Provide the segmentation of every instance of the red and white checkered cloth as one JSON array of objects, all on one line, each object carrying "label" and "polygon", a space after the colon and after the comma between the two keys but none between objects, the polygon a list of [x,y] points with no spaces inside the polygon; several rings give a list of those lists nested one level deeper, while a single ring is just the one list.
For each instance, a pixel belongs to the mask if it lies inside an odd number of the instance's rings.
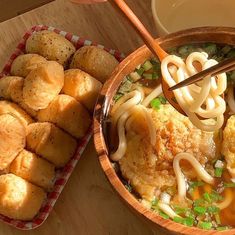
[{"label": "red and white checkered cloth", "polygon": [[[54,185],[51,191],[47,195],[47,197],[44,203],[36,217],[31,221],[23,221],[11,219],[7,217],[0,214],[0,220],[19,229],[24,230],[28,230],[33,229],[39,226],[46,220],[65,185],[75,167],[91,137],[93,133],[92,130],[92,126],[91,126],[85,136],[79,141],[78,146],[76,153],[64,168],[57,170]],[[120,62],[124,57],[124,55],[114,50],[108,49],[103,46],[85,39],[67,32],[59,30],[55,28],[42,25],[38,25],[33,27],[28,31],[27,31],[18,45],[16,49],[4,67],[2,72],[0,73],[0,77],[10,74],[11,65],[13,61],[17,56],[25,53],[25,45],[28,38],[34,33],[38,31],[47,30],[53,31],[63,36],[74,44],[77,50],[78,49],[83,46],[88,45],[93,45],[101,48],[107,51],[114,56]]]}]

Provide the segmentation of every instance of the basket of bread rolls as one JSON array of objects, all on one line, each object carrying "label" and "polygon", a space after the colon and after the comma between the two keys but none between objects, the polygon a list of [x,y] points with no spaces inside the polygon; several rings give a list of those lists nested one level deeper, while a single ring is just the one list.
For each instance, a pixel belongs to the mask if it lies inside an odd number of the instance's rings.
[{"label": "basket of bread rolls", "polygon": [[42,26],[36,26],[27,32],[1,73],[0,86],[0,209],[0,220],[21,229],[32,229],[42,224],[48,216],[81,155],[92,134],[92,115],[96,100],[103,83],[107,80],[114,69],[123,56],[114,50],[108,50],[99,45],[93,46],[91,42],[52,27]]}]

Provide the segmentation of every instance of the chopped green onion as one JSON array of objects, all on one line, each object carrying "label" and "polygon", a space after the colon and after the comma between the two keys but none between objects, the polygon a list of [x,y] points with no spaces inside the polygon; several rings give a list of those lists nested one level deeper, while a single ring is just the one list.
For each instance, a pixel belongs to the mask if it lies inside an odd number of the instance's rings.
[{"label": "chopped green onion", "polygon": [[210,194],[206,192],[206,193],[203,194],[203,198],[208,202],[211,203],[212,200],[211,199]]},{"label": "chopped green onion", "polygon": [[166,98],[162,96],[159,96],[158,98],[162,104],[166,104],[167,102]]},{"label": "chopped green onion", "polygon": [[141,77],[144,72],[145,71],[144,68],[141,67],[135,71],[137,72]]},{"label": "chopped green onion", "polygon": [[211,206],[207,208],[207,211],[210,213],[214,214],[219,212],[221,210],[217,207],[215,206]]},{"label": "chopped green onion", "polygon": [[216,166],[214,173],[215,173],[215,177],[220,178],[221,177],[223,172],[223,168],[217,168]]},{"label": "chopped green onion", "polygon": [[220,216],[219,213],[216,213],[215,216],[216,223],[219,225],[220,224],[221,224]]},{"label": "chopped green onion", "polygon": [[224,183],[224,187],[228,188],[229,186],[229,188],[232,187],[232,188],[235,187],[235,183]]},{"label": "chopped green onion", "polygon": [[195,212],[200,215],[203,214],[205,214],[206,210],[206,208],[204,207],[197,206],[193,208],[194,212]]},{"label": "chopped green onion", "polygon": [[234,49],[230,50],[230,51],[227,55],[228,58],[235,57],[235,49]]},{"label": "chopped green onion", "polygon": [[123,95],[124,94],[118,93],[113,97],[115,98],[113,98],[116,103]]},{"label": "chopped green onion", "polygon": [[212,227],[212,223],[210,222],[201,222],[201,220],[198,224],[198,227],[203,229],[210,230]]},{"label": "chopped green onion", "polygon": [[162,218],[167,219],[169,219],[169,216],[163,212],[161,211],[160,210],[159,214]]},{"label": "chopped green onion", "polygon": [[152,80],[153,78],[152,74],[150,73],[143,73],[143,77],[146,79],[148,79]]},{"label": "chopped green onion", "polygon": [[215,202],[223,200],[223,197],[217,192],[213,190],[211,194],[210,195],[211,198],[213,202]]},{"label": "chopped green onion", "polygon": [[219,226],[221,227],[217,227],[216,230],[220,231],[227,230],[230,228],[227,226]]},{"label": "chopped green onion", "polygon": [[152,64],[148,59],[142,66],[144,70],[144,71],[148,71],[149,70],[154,66]]},{"label": "chopped green onion", "polygon": [[156,72],[154,72],[153,71],[152,76],[153,81],[154,79],[158,79],[160,77],[158,73]]},{"label": "chopped green onion", "polygon": [[216,44],[212,43],[207,43],[205,49],[204,47],[205,52],[212,56],[212,55],[216,54],[217,50],[217,48]]},{"label": "chopped green onion", "polygon": [[158,201],[159,200],[155,199],[151,202],[151,209],[154,210],[158,210]]},{"label": "chopped green onion", "polygon": [[185,214],[188,209],[189,208],[183,208],[178,206],[174,206],[175,212],[177,214]]},{"label": "chopped green onion", "polygon": [[191,227],[191,225],[192,227],[194,223],[194,219],[192,217],[188,217],[184,219],[184,223],[183,224]]},{"label": "chopped green onion", "polygon": [[153,109],[158,110],[160,109],[161,103],[160,99],[158,98],[156,98],[152,100],[150,104]]},{"label": "chopped green onion", "polygon": [[162,71],[161,70],[161,68],[160,63],[156,63],[158,64],[154,64],[153,67],[153,71],[158,72]]},{"label": "chopped green onion", "polygon": [[132,192],[132,186],[131,185],[127,183],[126,185],[125,183],[125,188],[130,192]]},{"label": "chopped green onion", "polygon": [[201,199],[197,199],[194,201],[194,205],[195,207],[200,206],[205,204],[205,201],[204,200],[200,198]]},{"label": "chopped green onion", "polygon": [[180,216],[175,216],[173,219],[174,222],[179,223],[183,223],[183,218],[179,217]]},{"label": "chopped green onion", "polygon": [[131,72],[133,73],[129,73],[131,74],[129,75],[133,82],[135,82],[139,80],[140,78],[141,80],[141,76],[136,72]]},{"label": "chopped green onion", "polygon": [[203,186],[204,184],[204,182],[200,181],[193,181],[189,183],[189,187],[191,188],[200,187],[198,186]]}]

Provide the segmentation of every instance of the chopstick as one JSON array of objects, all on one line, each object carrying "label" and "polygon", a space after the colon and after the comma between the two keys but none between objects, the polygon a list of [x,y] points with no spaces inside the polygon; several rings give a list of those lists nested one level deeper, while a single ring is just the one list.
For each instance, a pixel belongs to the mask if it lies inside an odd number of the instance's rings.
[{"label": "chopstick", "polygon": [[235,70],[235,57],[234,57],[227,59],[211,67],[196,74],[175,85],[169,88],[168,90],[171,91],[178,89],[182,87],[190,85],[197,82],[201,80],[205,77],[209,75],[214,76],[218,75],[218,74]]}]

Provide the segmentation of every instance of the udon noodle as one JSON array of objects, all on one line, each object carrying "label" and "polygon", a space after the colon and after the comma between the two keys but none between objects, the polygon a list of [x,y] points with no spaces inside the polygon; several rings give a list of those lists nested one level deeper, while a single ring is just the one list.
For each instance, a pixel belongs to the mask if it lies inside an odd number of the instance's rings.
[{"label": "udon noodle", "polygon": [[[195,225],[201,228],[219,228],[223,225],[235,225],[230,219],[219,219],[219,215],[235,213],[234,184],[233,174],[235,170],[235,154],[231,155],[233,143],[229,144],[222,144],[222,152],[225,158],[218,157],[221,151],[219,146],[215,152],[212,142],[219,138],[219,134],[224,123],[224,115],[227,108],[223,95],[227,88],[227,77],[225,72],[214,77],[207,76],[201,82],[175,90],[174,93],[176,100],[186,114],[188,118],[181,116],[174,111],[164,102],[160,102],[163,98],[161,85],[155,86],[150,92],[146,92],[143,85],[137,81],[143,77],[149,79],[155,73],[152,66],[156,65],[155,69],[159,69],[157,64],[151,64],[148,60],[143,66],[131,74],[134,81],[132,87],[117,100],[111,110],[112,135],[118,135],[117,146],[110,156],[112,160],[120,163],[122,173],[144,200],[154,199],[145,196],[145,189],[152,193],[153,184],[166,186],[156,186],[154,197],[157,201],[157,206],[153,209],[164,214],[177,222],[190,226]],[[184,59],[174,55],[167,56],[162,62],[160,68],[162,76],[170,87],[184,80],[202,70],[206,69],[218,63],[215,59],[209,59],[206,52],[192,52]],[[226,95],[230,113],[235,113],[234,88],[230,86]],[[229,125],[224,133],[224,140],[229,141],[232,135],[235,139],[235,130],[230,130],[231,126],[235,125],[235,118],[228,121]],[[173,184],[174,180],[169,181],[171,175],[175,177],[176,189],[172,185],[174,193],[169,194],[166,188]],[[184,210],[187,212],[178,212],[175,208],[177,203],[191,209]],[[140,129],[143,122],[146,129],[147,136],[141,136]],[[158,173],[158,166],[166,176],[158,175],[154,179],[154,168]],[[130,150],[127,149],[140,137],[139,145]],[[174,132],[182,134],[182,139],[177,140]],[[166,154],[161,150],[162,146],[166,147]],[[138,75],[145,70],[151,73]],[[159,112],[159,105],[162,105],[163,112]],[[143,144],[149,142],[149,147]],[[195,143],[192,141],[195,134]],[[161,116],[156,120],[157,114]],[[191,218],[188,211],[193,214]],[[161,145],[159,141],[163,141],[163,145]],[[187,138],[192,139],[190,143]],[[149,184],[145,183],[151,179]],[[137,131],[132,130],[133,126]],[[173,114],[168,114],[169,110]],[[137,139],[135,135],[140,135]],[[161,156],[166,158],[161,160]]]}]

